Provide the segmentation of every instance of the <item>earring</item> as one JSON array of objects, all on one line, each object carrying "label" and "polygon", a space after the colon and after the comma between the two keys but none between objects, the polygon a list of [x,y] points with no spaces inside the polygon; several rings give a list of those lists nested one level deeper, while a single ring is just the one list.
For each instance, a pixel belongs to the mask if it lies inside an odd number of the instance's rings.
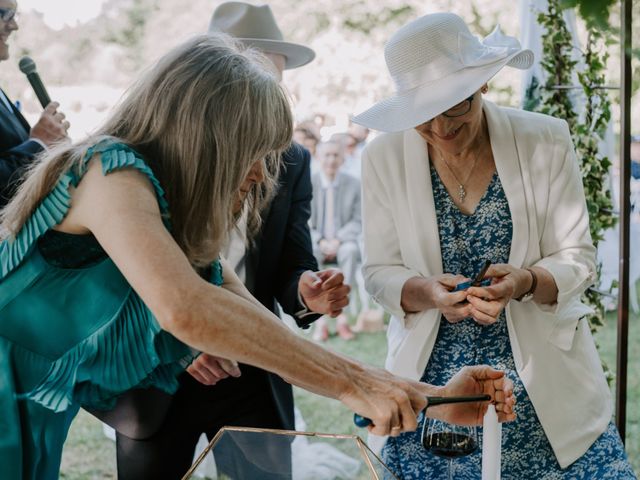
[{"label": "earring", "polygon": [[488,91],[488,87],[489,86],[485,85],[481,88],[481,93],[486,94]]}]

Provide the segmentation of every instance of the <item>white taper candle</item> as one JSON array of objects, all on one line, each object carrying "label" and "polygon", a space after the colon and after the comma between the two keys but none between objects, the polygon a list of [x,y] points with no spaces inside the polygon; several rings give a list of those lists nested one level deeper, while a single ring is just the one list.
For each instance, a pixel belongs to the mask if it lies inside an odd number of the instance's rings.
[{"label": "white taper candle", "polygon": [[482,455],[482,480],[500,480],[501,452],[501,425],[498,421],[497,414],[494,405],[490,404],[488,408],[483,420]]}]

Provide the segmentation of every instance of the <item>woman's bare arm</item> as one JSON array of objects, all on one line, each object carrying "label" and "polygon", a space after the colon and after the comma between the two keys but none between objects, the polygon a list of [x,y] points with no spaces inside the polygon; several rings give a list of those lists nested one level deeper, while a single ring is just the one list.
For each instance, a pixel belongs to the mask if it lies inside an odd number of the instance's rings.
[{"label": "woman's bare arm", "polygon": [[415,413],[425,405],[424,395],[434,391],[433,387],[396,378],[386,372],[334,354],[294,334],[266,309],[255,302],[244,298],[244,287],[231,281],[229,289],[213,286],[199,277],[162,223],[154,191],[148,179],[132,168],[103,176],[98,162],[93,162],[72,197],[73,206],[64,222],[59,226],[60,230],[74,232],[91,231],[120,270],[156,317],[161,326],[182,341],[203,352],[249,364],[277,373],[295,384],[319,394],[339,399],[352,409],[374,419],[377,434],[389,433],[391,425],[402,425],[403,429],[414,429],[416,424]]},{"label": "woman's bare arm", "polygon": [[[443,388],[428,385],[396,377],[385,371],[330,352],[294,334],[263,306],[246,298],[246,289],[230,273],[227,288],[213,286],[200,278],[162,223],[154,191],[148,179],[131,168],[103,176],[99,162],[94,161],[79,186],[72,194],[72,208],[58,229],[72,233],[92,232],[132,286],[155,315],[160,325],[180,340],[206,353],[253,365],[277,373],[297,385],[316,393],[341,400],[350,409],[373,420],[372,432],[381,435],[413,430],[417,427],[416,415],[426,404],[425,396],[438,394]],[[450,382],[445,389],[450,394],[469,394],[491,381],[502,394],[494,397],[503,409],[504,419],[511,419],[514,400],[510,382],[492,369],[472,367],[470,371],[472,382]],[[462,421],[469,421],[469,410],[453,411],[454,417]]]}]

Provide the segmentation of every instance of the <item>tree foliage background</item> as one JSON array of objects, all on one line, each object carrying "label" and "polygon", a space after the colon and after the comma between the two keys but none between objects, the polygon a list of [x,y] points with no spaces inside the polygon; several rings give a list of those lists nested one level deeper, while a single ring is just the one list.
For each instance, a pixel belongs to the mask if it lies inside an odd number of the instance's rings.
[{"label": "tree foliage background", "polygon": [[[39,108],[24,78],[16,67],[20,55],[29,54],[36,60],[41,75],[54,97],[59,99],[72,122],[72,136],[79,136],[93,127],[94,119],[82,114],[89,106],[95,111],[104,113],[139,72],[169,49],[190,36],[206,31],[211,14],[220,1],[196,0],[181,2],[166,0],[106,0],[100,16],[88,22],[57,30],[52,30],[38,13],[23,10],[19,29],[10,39],[12,58],[0,65],[0,85],[14,98],[22,98],[27,116],[36,117]],[[451,0],[387,0],[381,3],[362,0],[296,0],[270,0],[271,5],[287,40],[307,44],[316,50],[317,58],[311,65],[285,73],[285,82],[293,97],[297,118],[302,120],[316,114],[326,115],[328,122],[344,122],[348,115],[358,112],[392,91],[392,85],[385,66],[383,54],[384,43],[399,26],[422,14],[438,11],[454,11],[467,20],[475,34],[485,35],[499,22],[506,34],[518,36],[519,26],[513,0],[478,0],[467,2]],[[498,102],[516,105],[519,97],[520,73],[506,68],[491,83],[491,98]],[[611,82],[617,81],[617,56],[612,45]],[[640,20],[640,2],[636,2],[636,21]],[[616,8],[611,8],[611,20],[616,21]],[[610,0],[582,0],[582,2],[606,2]]]},{"label": "tree foliage background", "polygon": [[[169,49],[190,36],[206,31],[211,14],[220,1],[192,0],[181,2],[166,0],[106,0],[99,16],[88,22],[53,31],[36,12],[22,11],[19,29],[10,40],[12,58],[0,66],[0,84],[14,98],[22,99],[27,117],[36,118],[39,107],[17,65],[19,57],[27,53],[34,58],[43,79],[72,121],[72,137],[79,137],[92,128],[100,115],[104,115],[138,73]],[[519,35],[518,4],[512,0],[477,0],[466,2],[451,0],[387,0],[380,2],[360,0],[270,0],[271,5],[287,40],[307,44],[317,52],[316,60],[308,66],[285,73],[285,83],[293,96],[297,119],[303,120],[317,114],[325,116],[327,124],[345,122],[349,115],[360,111],[394,90],[384,62],[384,43],[397,28],[413,18],[436,11],[454,11],[467,20],[474,34],[485,35],[499,22],[506,34]],[[520,72],[505,68],[491,83],[490,99],[500,103],[516,105],[520,97]],[[612,0],[563,0],[564,4],[574,4],[595,24],[602,24],[606,14],[614,28],[619,24],[619,3]],[[619,46],[612,43],[606,68],[610,84],[618,84]],[[634,47],[640,44],[640,3],[634,2],[635,34]],[[633,98],[634,123],[640,134],[640,98]],[[635,60],[634,88],[640,88],[639,60]],[[617,98],[612,96],[615,119]]]}]

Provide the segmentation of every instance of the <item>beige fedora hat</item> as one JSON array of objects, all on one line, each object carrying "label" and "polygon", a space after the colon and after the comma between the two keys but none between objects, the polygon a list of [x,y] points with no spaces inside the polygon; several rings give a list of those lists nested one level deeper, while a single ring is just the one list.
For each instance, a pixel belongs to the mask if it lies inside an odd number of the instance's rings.
[{"label": "beige fedora hat", "polygon": [[520,69],[529,68],[533,62],[533,51],[523,50],[517,38],[504,35],[497,26],[492,33],[482,40],[472,35],[463,19],[453,13],[437,13],[423,16],[402,27],[390,38],[385,47],[385,60],[396,90],[394,95],[379,102],[353,118],[354,122],[376,130],[394,132],[413,128],[433,118],[464,100],[478,90],[506,65]]},{"label": "beige fedora hat", "polygon": [[285,69],[293,69],[304,65],[312,61],[315,57],[315,53],[311,48],[297,44],[283,41],[283,36],[277,24],[271,9],[268,5],[255,6],[242,2],[225,2],[218,6],[213,13],[209,27],[209,32],[224,32],[241,41],[246,45],[254,47],[264,52],[281,54],[286,58]]}]

